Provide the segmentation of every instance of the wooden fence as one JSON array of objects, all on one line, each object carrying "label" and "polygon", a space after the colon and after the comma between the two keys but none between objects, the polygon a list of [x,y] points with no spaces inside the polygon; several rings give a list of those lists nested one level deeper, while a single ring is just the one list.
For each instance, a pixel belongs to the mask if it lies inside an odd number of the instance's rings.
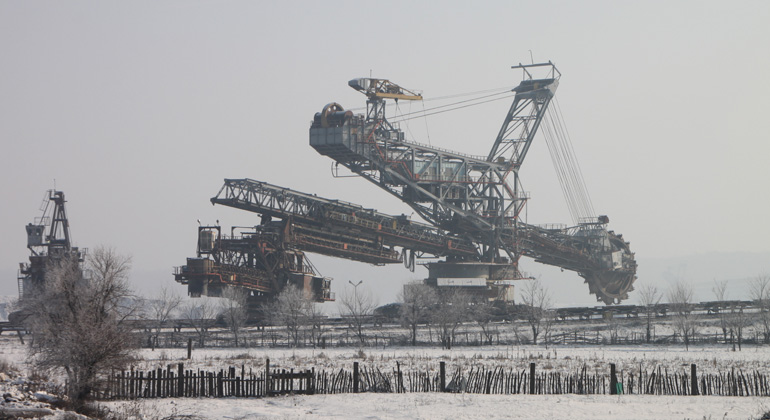
[{"label": "wooden fence", "polygon": [[698,375],[696,366],[692,364],[689,371],[670,372],[659,367],[651,370],[615,371],[615,365],[611,363],[609,372],[591,371],[585,366],[573,372],[538,372],[534,362],[526,369],[473,367],[466,369],[458,366],[448,377],[445,363],[440,361],[439,370],[415,370],[403,371],[399,363],[390,369],[363,366],[359,369],[359,362],[354,362],[352,371],[344,369],[328,371],[271,369],[268,359],[266,365],[256,373],[251,369],[231,367],[219,371],[185,370],[183,365],[144,372],[133,370],[113,374],[99,395],[103,399],[163,398],[174,397],[260,397],[284,394],[330,394],[368,392],[389,393],[424,392],[459,392],[493,394],[608,394],[770,396],[770,386],[767,374],[756,371],[749,373],[733,370],[726,372]]},{"label": "wooden fence", "polygon": [[[145,372],[133,370],[112,374],[104,388],[98,395],[103,399],[165,398],[174,397],[205,397],[212,398],[235,397],[259,397],[292,393],[297,394],[314,394],[315,370],[298,371],[281,369],[277,370],[270,369],[268,360],[266,370],[255,373],[251,368],[247,372],[245,366],[238,368],[230,367],[226,370],[213,371],[195,370],[185,370],[183,364],[179,364],[175,370],[170,364],[166,369],[158,369]],[[269,371],[269,382],[264,380]]]}]

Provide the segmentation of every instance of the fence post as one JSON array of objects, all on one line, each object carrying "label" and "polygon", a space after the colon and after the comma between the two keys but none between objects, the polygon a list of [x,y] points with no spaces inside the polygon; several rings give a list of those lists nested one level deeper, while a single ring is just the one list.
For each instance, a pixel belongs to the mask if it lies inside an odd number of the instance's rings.
[{"label": "fence post", "polygon": [[237,392],[238,387],[237,386],[236,374],[236,370],[234,366],[229,367],[229,373],[230,383],[228,389],[229,396],[239,396]]},{"label": "fence post", "polygon": [[535,363],[533,362],[531,363],[530,364],[529,385],[529,394],[534,394],[535,392]]},{"label": "fence post", "polygon": [[691,395],[697,396],[699,393],[697,377],[697,368],[695,363],[691,364]]},{"label": "fence post", "polygon": [[441,360],[440,365],[440,392],[446,392],[445,371],[445,362]]},{"label": "fence post", "polygon": [[223,370],[220,370],[217,374],[217,395],[220,399],[221,398],[225,396],[224,391],[224,377]]},{"label": "fence post", "polygon": [[184,385],[184,367],[183,363],[179,363],[178,366],[178,388],[176,397],[183,397],[185,396]]},{"label": "fence post", "polygon": [[315,384],[316,380],[314,366],[309,373],[306,390],[307,388],[308,392],[308,393],[312,395],[315,394]]},{"label": "fence post", "polygon": [[190,338],[188,339],[187,352],[187,358],[188,360],[191,359],[192,347],[192,339]]},{"label": "fence post", "polygon": [[353,367],[353,393],[358,393],[359,391],[359,366],[358,362],[354,362]]},{"label": "fence post", "polygon": [[271,388],[272,386],[270,372],[270,360],[268,357],[266,360],[265,368],[264,389],[265,396],[271,395],[270,394]]},{"label": "fence post", "polygon": [[397,368],[396,387],[397,387],[396,392],[401,394],[402,390],[402,383],[403,383],[402,379],[402,375],[400,367],[400,363],[396,360]]},{"label": "fence post", "polygon": [[617,395],[617,385],[616,370],[616,366],[613,362],[610,365],[610,395]]}]

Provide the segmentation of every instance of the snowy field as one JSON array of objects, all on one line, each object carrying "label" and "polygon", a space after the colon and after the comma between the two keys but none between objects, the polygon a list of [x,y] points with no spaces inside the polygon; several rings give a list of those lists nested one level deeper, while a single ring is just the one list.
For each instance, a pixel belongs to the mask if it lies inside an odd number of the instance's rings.
[{"label": "snowy field", "polygon": [[534,419],[757,419],[770,409],[770,400],[766,398],[627,396],[598,396],[564,395],[557,396],[414,393],[410,394],[378,394],[291,396],[262,399],[187,399],[110,403],[109,407],[129,413],[147,413],[155,418],[175,415],[206,419],[333,419]]},{"label": "snowy field", "polygon": [[[528,419],[532,418],[611,419],[757,419],[770,410],[770,399],[757,397],[705,397],[565,395],[496,395],[416,393],[412,394],[387,394],[325,395],[280,397],[262,400],[197,400],[181,399],[171,402],[146,401],[138,403],[146,410],[172,414],[191,414],[214,419],[256,419],[263,418],[296,419],[312,418],[383,419]],[[604,371],[609,369],[609,363],[616,363],[618,370],[652,369],[657,366],[671,370],[688,369],[691,363],[696,363],[701,373],[740,369],[744,371],[758,370],[766,372],[770,369],[770,348],[750,346],[739,352],[733,352],[723,346],[696,347],[686,351],[683,346],[581,347],[553,347],[547,350],[542,346],[486,346],[446,350],[431,348],[365,348],[362,355],[358,349],[272,349],[268,350],[224,349],[195,350],[191,360],[186,360],[186,350],[168,350],[142,351],[145,368],[157,367],[169,363],[184,362],[186,366],[212,369],[229,364],[258,368],[263,367],[265,358],[270,358],[271,366],[285,368],[313,367],[330,369],[351,368],[354,361],[364,364],[389,368],[398,360],[404,370],[410,367],[434,371],[442,360],[447,362],[447,368],[478,366],[508,366],[524,368],[534,361],[539,369],[570,371],[586,365],[591,369]]]},{"label": "snowy field", "polygon": [[[495,395],[426,393],[397,394],[361,394],[290,396],[255,399],[170,399],[109,402],[103,404],[128,418],[143,419],[377,419],[545,419],[558,418],[581,419],[757,419],[770,410],[770,398],[750,397],[684,397],[637,395],[606,396],[602,395]],[[620,347],[616,346],[554,347],[546,349],[542,346],[486,346],[482,347],[460,347],[450,350],[423,347],[373,348],[295,349],[194,349],[191,360],[186,360],[186,349],[141,349],[136,367],[141,369],[163,367],[181,362],[188,368],[214,370],[234,365],[262,369],[267,357],[275,368],[350,369],[354,361],[367,365],[389,368],[398,361],[404,369],[410,368],[437,370],[439,361],[446,361],[448,370],[455,367],[486,366],[526,367],[534,361],[538,369],[567,371],[583,367],[604,371],[610,363],[616,363],[618,370],[661,367],[671,370],[688,369],[690,363],[697,363],[700,372],[721,371],[731,369],[770,371],[770,347],[747,346],[742,352],[733,352],[723,346],[694,347],[687,351],[681,346],[652,347],[640,346]],[[7,334],[0,336],[0,359],[15,365],[22,371],[29,371],[25,350],[16,337]]]}]

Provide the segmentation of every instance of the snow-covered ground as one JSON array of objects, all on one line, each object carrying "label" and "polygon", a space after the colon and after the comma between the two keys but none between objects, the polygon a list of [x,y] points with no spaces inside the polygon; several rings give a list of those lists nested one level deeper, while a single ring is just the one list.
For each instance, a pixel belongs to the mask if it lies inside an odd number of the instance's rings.
[{"label": "snow-covered ground", "polygon": [[[167,399],[109,402],[104,404],[114,410],[136,419],[192,418],[201,419],[332,419],[447,419],[480,418],[489,419],[550,418],[589,419],[757,419],[770,410],[770,398],[746,397],[685,397],[634,395],[611,396],[597,395],[495,395],[424,393],[400,394],[361,394],[294,396],[253,399]],[[183,362],[186,368],[216,370],[234,365],[257,369],[264,367],[265,359],[270,358],[271,366],[283,368],[350,369],[354,361],[373,366],[393,366],[397,360],[403,368],[436,370],[440,360],[447,361],[447,368],[476,366],[525,368],[533,360],[540,370],[571,370],[584,366],[601,371],[608,369],[608,363],[615,363],[619,370],[660,367],[687,370],[690,363],[697,363],[700,372],[721,371],[732,369],[770,371],[770,346],[746,346],[742,352],[733,352],[724,346],[693,347],[688,351],[681,346],[559,346],[548,348],[528,345],[511,346],[458,347],[452,350],[418,347],[363,348],[293,349],[279,348],[193,349],[192,360],[186,360],[186,349],[140,350],[136,368],[148,369]],[[25,349],[14,334],[0,335],[0,359],[14,365],[22,372],[29,371]]]},{"label": "snow-covered ground", "polygon": [[[277,397],[266,399],[228,399],[216,400],[176,399],[172,401],[146,401],[110,404],[114,409],[142,412],[199,416],[214,419],[252,419],[267,418],[294,419],[315,418],[378,419],[549,418],[592,419],[740,419],[759,418],[770,409],[770,399],[749,397],[704,397],[564,395],[492,395],[415,393],[411,394],[355,394]],[[186,360],[186,350],[176,349],[142,350],[142,367],[154,368],[180,362],[191,368],[214,369],[241,364],[257,369],[263,367],[266,358],[270,358],[271,366],[285,368],[350,369],[354,361],[381,367],[393,366],[398,360],[403,369],[414,368],[436,371],[440,360],[446,361],[448,368],[478,366],[507,366],[524,368],[534,361],[539,369],[574,371],[585,364],[591,369],[607,371],[609,363],[616,363],[618,370],[661,367],[671,370],[689,370],[690,363],[696,363],[702,373],[733,369],[770,371],[770,347],[750,346],[739,352],[733,352],[723,346],[694,347],[687,351],[681,346],[619,346],[553,347],[547,350],[542,346],[486,346],[481,347],[460,347],[450,350],[434,348],[365,348],[360,351],[354,348],[314,349],[195,349],[190,360]]]},{"label": "snow-covered ground", "polygon": [[561,395],[557,396],[413,393],[409,394],[359,394],[292,396],[257,399],[198,399],[146,400],[135,402],[115,402],[106,404],[115,410],[143,415],[150,419],[175,415],[206,419],[359,419],[364,420],[391,419],[614,419],[758,419],[770,409],[770,399],[754,397],[698,397]]}]

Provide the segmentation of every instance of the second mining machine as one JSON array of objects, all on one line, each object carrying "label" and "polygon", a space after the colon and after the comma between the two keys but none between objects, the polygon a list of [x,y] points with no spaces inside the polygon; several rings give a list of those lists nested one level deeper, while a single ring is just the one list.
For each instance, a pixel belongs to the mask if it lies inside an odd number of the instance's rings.
[{"label": "second mining machine", "polygon": [[52,266],[66,260],[76,261],[78,264],[83,262],[87,250],[72,246],[71,241],[69,221],[67,217],[64,191],[48,190],[41,206],[42,216],[35,219],[35,223],[30,223],[25,226],[27,237],[27,247],[30,251],[29,263],[20,263],[18,278],[19,299],[22,300],[27,296],[38,292],[45,287],[46,273]]}]

